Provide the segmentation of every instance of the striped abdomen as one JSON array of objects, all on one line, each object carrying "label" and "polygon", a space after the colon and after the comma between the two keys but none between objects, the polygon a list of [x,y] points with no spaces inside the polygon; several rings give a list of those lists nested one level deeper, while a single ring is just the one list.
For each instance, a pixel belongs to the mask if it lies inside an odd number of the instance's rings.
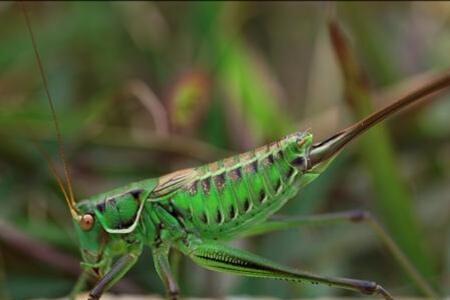
[{"label": "striped abdomen", "polygon": [[311,134],[297,133],[281,140],[254,150],[197,168],[170,174],[163,179],[151,197],[170,202],[183,216],[186,224],[201,232],[204,236],[215,237],[222,237],[238,232],[241,228],[263,220],[280,208],[284,203],[296,193],[299,187],[295,184],[305,163],[304,156],[308,151],[312,141]]}]

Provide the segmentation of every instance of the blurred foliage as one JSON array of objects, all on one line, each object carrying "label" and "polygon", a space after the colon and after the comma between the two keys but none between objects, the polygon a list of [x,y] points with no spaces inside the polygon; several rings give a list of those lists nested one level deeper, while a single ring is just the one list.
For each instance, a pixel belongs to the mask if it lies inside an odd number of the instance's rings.
[{"label": "blurred foliage", "polygon": [[[139,179],[158,176],[176,169],[194,166],[269,142],[295,130],[308,129],[321,139],[352,122],[346,111],[344,83],[326,28],[328,14],[332,11],[349,37],[352,48],[370,83],[373,102],[366,107],[381,107],[401,91],[405,92],[424,82],[434,73],[450,67],[450,5],[444,2],[428,3],[338,3],[333,8],[322,3],[245,2],[171,3],[118,2],[85,4],[76,2],[58,3],[27,3],[62,130],[78,199]],[[23,16],[17,3],[1,2],[0,10],[0,220],[0,298],[20,299],[63,296],[75,282],[79,257],[68,211],[44,160],[30,142],[35,139],[56,158],[57,145],[46,99]],[[354,155],[354,146],[340,156],[327,172],[286,205],[280,214],[305,215],[359,208],[369,209],[383,222],[396,240],[410,239],[401,245],[441,294],[450,294],[450,133],[448,123],[450,108],[448,96],[439,97],[390,120],[385,131],[393,159],[375,155],[378,143],[368,137],[358,156]],[[280,262],[320,274],[370,279],[380,282],[395,295],[418,295],[415,287],[367,226],[344,224],[280,232],[234,243]],[[201,270],[187,260],[181,259],[180,282],[183,295],[210,296],[241,294],[287,297],[311,297],[327,295],[354,295],[338,289],[224,275]],[[154,270],[148,250],[120,286],[115,287],[115,292],[162,293],[162,286]],[[407,209],[392,206],[388,214],[381,204],[390,208],[379,187],[390,190],[406,189]],[[375,156],[397,174],[401,182],[395,182],[374,173],[369,165],[361,162]],[[406,222],[406,217],[415,224],[416,236]],[[407,248],[422,245],[428,250],[423,252]],[[46,249],[59,254],[49,257]]]}]

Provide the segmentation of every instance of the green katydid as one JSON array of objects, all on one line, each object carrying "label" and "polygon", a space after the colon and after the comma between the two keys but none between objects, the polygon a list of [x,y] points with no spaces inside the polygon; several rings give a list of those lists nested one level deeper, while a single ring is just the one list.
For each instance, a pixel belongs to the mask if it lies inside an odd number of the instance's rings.
[{"label": "green katydid", "polygon": [[[379,295],[386,299],[394,299],[381,285],[371,281],[321,276],[284,266],[245,251],[229,247],[224,242],[230,239],[299,226],[305,223],[344,220],[356,221],[367,219],[369,215],[358,211],[324,216],[317,218],[300,218],[273,221],[269,218],[303,187],[319,176],[342,149],[352,140],[393,114],[423,98],[450,86],[450,73],[444,74],[429,83],[351,126],[320,142],[314,142],[312,133],[306,132],[297,132],[270,144],[251,151],[199,167],[182,170],[160,177],[136,182],[76,203],[67,166],[65,161],[56,114],[27,13],[24,7],[25,17],[54,122],[65,172],[65,181],[58,176],[50,163],[51,168],[68,204],[79,240],[85,270],[99,278],[89,295],[89,299],[97,299],[123,277],[136,262],[144,246],[151,247],[156,270],[165,286],[170,298],[177,298],[179,291],[169,264],[169,250],[175,248],[201,266],[213,270],[247,276],[279,279],[297,282],[304,281],[324,284],[372,295]],[[404,260],[396,245],[391,246],[391,250]],[[406,268],[414,271],[406,261]],[[390,239],[384,236],[389,244],[393,244]]]}]

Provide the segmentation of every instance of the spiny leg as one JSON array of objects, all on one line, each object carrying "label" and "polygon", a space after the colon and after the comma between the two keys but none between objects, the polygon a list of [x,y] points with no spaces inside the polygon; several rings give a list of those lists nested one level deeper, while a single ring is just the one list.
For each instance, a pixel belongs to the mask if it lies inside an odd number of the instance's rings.
[{"label": "spiny leg", "polygon": [[411,277],[424,294],[434,299],[438,298],[437,294],[417,270],[407,257],[385,230],[381,224],[368,211],[360,210],[347,211],[310,216],[290,217],[276,217],[262,224],[257,225],[241,234],[241,236],[245,237],[263,234],[275,231],[289,229],[304,226],[324,225],[348,222],[352,224],[358,224],[362,222],[367,223],[388,250],[395,258],[399,263],[407,274]]},{"label": "spiny leg", "polygon": [[117,260],[111,268],[97,283],[94,288],[90,291],[89,295],[88,300],[96,300],[100,298],[102,294],[114,285],[117,281],[121,279],[136,262],[141,252],[141,248],[137,248],[124,255]]},{"label": "spiny leg", "polygon": [[380,295],[387,300],[393,300],[393,297],[382,287],[374,282],[347,278],[325,277],[283,266],[249,252],[233,248],[214,242],[203,242],[190,247],[193,249],[188,250],[186,254],[195,262],[201,266],[211,270],[253,277],[268,278],[299,282],[303,280],[313,283],[321,283],[336,287],[360,292],[369,295]]},{"label": "spiny leg", "polygon": [[169,299],[178,299],[179,289],[176,281],[173,275],[169,262],[169,247],[163,246],[153,250],[153,257],[156,271],[163,282],[165,286]]}]

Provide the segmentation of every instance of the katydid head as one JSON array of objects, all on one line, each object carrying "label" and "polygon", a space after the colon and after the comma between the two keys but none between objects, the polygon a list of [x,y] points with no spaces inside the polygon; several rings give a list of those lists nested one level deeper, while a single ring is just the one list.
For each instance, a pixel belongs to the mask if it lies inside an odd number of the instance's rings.
[{"label": "katydid head", "polygon": [[77,208],[81,216],[79,220],[74,222],[85,267],[91,268],[97,276],[109,267],[110,259],[105,258],[127,252],[128,247],[132,245],[134,240],[133,235],[138,224],[144,205],[147,193],[141,189],[131,189],[131,190],[113,195],[100,195],[93,198],[78,203]]},{"label": "katydid head", "polygon": [[83,201],[78,204],[77,207],[81,214],[80,221],[74,221],[74,226],[78,239],[82,257],[85,267],[91,268],[98,275],[98,271],[102,264],[102,259],[104,256],[104,252],[107,247],[108,241],[108,236],[102,225],[97,219],[92,204],[87,201]]}]

